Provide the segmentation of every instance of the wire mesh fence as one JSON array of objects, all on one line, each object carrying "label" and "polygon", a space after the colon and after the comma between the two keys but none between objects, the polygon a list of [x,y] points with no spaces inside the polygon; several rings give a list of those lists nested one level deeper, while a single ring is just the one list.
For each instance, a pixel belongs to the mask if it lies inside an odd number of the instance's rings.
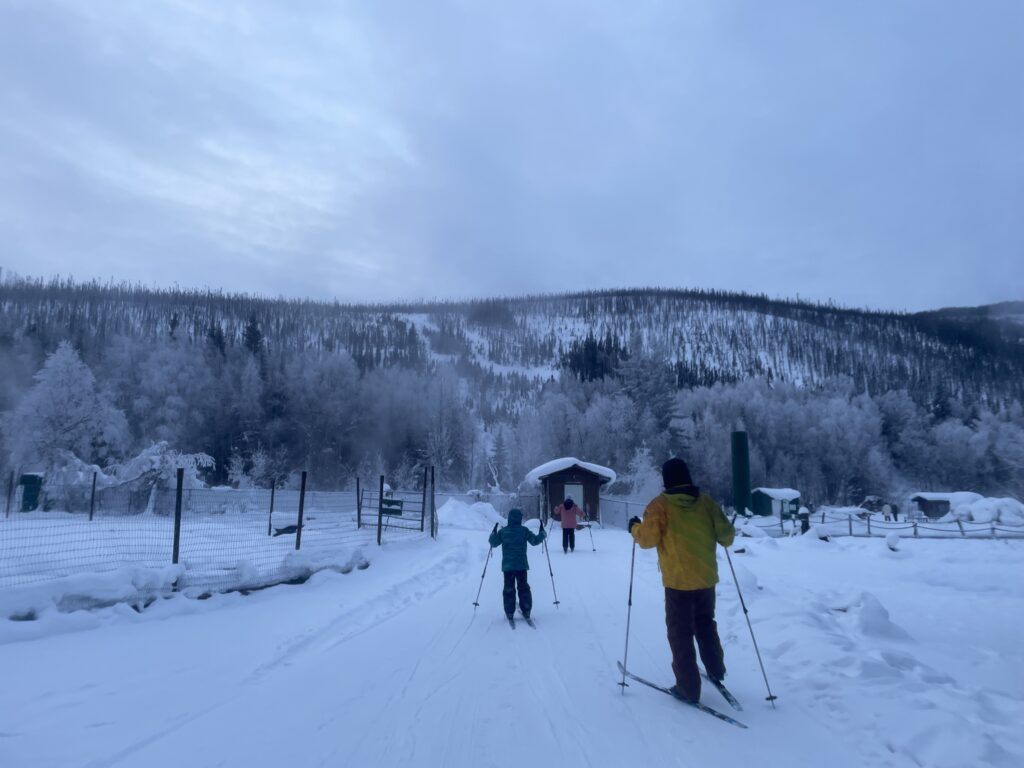
[{"label": "wire mesh fence", "polygon": [[600,513],[602,525],[608,527],[626,529],[630,518],[634,516],[642,517],[647,502],[631,499],[600,496]]},{"label": "wire mesh fence", "polygon": [[181,567],[176,586],[215,589],[249,588],[296,579],[327,566],[344,570],[363,564],[362,549],[380,543],[428,536],[432,497],[425,502],[423,493],[409,494],[419,500],[414,524],[409,516],[401,521],[390,519],[378,538],[375,527],[359,526],[359,507],[356,492],[265,489],[181,489],[180,516],[176,516],[178,488],[151,489],[144,492],[123,488],[93,489],[76,487],[48,487],[35,509],[0,515],[0,588],[9,588],[85,573],[100,573],[128,566],[154,568],[176,564]]},{"label": "wire mesh fence", "polygon": [[[1024,538],[1024,525],[999,521],[977,522],[955,520],[951,521],[942,521],[925,518],[900,521],[886,520],[880,515],[849,513],[837,513],[824,509],[810,515],[808,522],[830,536],[871,537],[885,537],[894,532],[901,537],[959,539]],[[769,536],[777,537],[795,535],[802,532],[801,520],[768,516],[762,517],[754,516],[743,520],[744,525],[756,527]]]},{"label": "wire mesh fence", "polygon": [[[810,515],[809,523],[819,527],[830,536],[883,537],[894,531],[902,537],[929,538],[1024,538],[1024,525],[995,521],[990,522],[940,521],[924,519],[904,521],[886,521],[881,514],[848,514],[822,509]],[[627,528],[630,516],[642,517],[647,503],[631,499],[601,496],[601,522],[605,527]],[[738,520],[742,525],[755,527],[768,536],[777,537],[795,535],[801,533],[801,521],[796,518],[782,518],[778,516],[755,516]]]}]

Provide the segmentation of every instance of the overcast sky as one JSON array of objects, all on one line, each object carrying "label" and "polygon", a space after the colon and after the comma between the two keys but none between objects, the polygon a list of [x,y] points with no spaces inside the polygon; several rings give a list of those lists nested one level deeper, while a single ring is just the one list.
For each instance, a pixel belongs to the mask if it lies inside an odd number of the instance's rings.
[{"label": "overcast sky", "polygon": [[480,296],[637,286],[737,289],[881,308],[916,309],[1024,298],[1024,2],[683,1],[519,0],[513,3],[462,1],[212,0],[0,0],[0,265],[24,275],[94,277],[352,301]]}]

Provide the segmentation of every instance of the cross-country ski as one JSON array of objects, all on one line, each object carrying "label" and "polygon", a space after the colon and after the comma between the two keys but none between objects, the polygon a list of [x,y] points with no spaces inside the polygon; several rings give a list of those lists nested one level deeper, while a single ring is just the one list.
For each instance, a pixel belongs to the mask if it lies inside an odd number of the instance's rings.
[{"label": "cross-country ski", "polygon": [[674,689],[656,684],[630,672],[623,667],[621,662],[617,662],[618,671],[629,678],[646,686],[669,695],[681,703],[710,715],[730,724],[746,729],[748,726],[737,720],[701,702],[688,700],[684,698]]}]

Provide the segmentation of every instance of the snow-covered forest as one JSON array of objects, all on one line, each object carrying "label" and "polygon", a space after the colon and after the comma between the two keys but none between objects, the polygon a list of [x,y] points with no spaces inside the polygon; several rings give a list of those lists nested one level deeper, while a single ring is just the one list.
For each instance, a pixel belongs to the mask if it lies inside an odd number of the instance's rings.
[{"label": "snow-covered forest", "polygon": [[688,455],[698,480],[717,496],[729,501],[729,431],[742,427],[751,434],[753,483],[797,487],[814,503],[856,503],[867,494],[897,495],[913,487],[1017,495],[1024,493],[1024,357],[1018,324],[988,316],[897,315],[714,292],[632,291],[419,305],[355,306],[126,286],[33,281],[8,276],[0,282],[0,407],[3,414],[2,470],[62,472],[92,464],[106,470],[167,452],[193,457],[197,483],[265,486],[293,484],[298,470],[308,470],[313,488],[339,488],[381,472],[410,487],[424,462],[434,464],[444,487],[515,489],[528,469],[554,456],[573,455],[619,469],[618,493],[639,492],[665,455]]}]

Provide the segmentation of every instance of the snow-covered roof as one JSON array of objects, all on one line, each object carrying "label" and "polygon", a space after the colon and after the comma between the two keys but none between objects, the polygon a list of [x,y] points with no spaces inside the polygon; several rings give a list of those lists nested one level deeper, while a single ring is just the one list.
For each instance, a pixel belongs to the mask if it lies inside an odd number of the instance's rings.
[{"label": "snow-covered roof", "polygon": [[766,488],[760,487],[755,489],[751,492],[760,492],[776,500],[791,501],[799,499],[801,494],[797,490],[786,488]]},{"label": "snow-covered roof", "polygon": [[579,460],[573,457],[565,457],[550,461],[531,470],[526,476],[526,482],[533,485],[538,485],[542,479],[550,475],[576,466],[605,478],[605,482],[614,482],[617,474],[609,468]]}]

